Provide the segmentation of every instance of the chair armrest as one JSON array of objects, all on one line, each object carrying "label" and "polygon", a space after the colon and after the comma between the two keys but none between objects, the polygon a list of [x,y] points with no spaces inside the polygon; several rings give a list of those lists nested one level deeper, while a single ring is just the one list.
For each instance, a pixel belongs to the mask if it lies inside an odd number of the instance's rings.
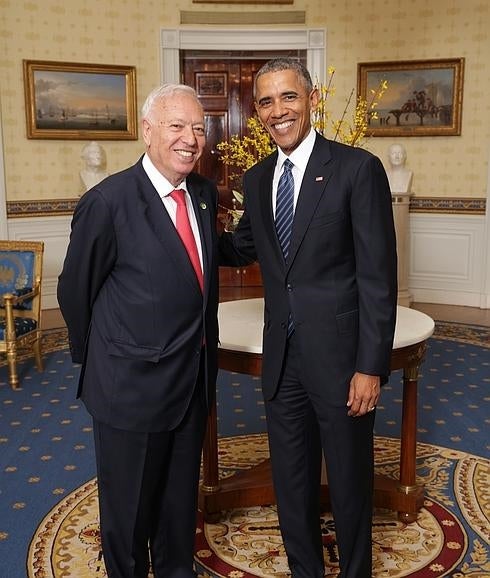
[{"label": "chair armrest", "polygon": [[22,304],[23,302],[33,298],[40,293],[40,284],[36,284],[31,290],[25,293],[18,294],[16,293],[6,293],[0,296],[0,306],[6,306],[5,303],[7,299],[14,305]]},{"label": "chair armrest", "polygon": [[39,287],[34,287],[32,290],[27,293],[19,294],[21,295],[13,294],[12,293],[13,298],[12,300],[12,304],[15,305],[20,304],[27,300],[31,299],[36,296],[39,292]]},{"label": "chair armrest", "polygon": [[39,294],[40,294],[40,284],[37,283],[31,291],[18,295],[11,293],[6,293],[0,296],[0,306],[5,309],[5,341],[15,341],[17,336],[16,334],[14,308],[20,304],[31,299]]},{"label": "chair armrest", "polygon": [[3,304],[5,308],[5,342],[11,341],[16,339],[15,325],[13,309],[14,302],[15,296],[11,293],[7,293],[1,296]]}]

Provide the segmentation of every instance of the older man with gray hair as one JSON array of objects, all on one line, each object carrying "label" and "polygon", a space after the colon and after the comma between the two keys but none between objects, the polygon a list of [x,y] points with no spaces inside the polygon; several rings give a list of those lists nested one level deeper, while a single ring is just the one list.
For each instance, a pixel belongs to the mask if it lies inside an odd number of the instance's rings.
[{"label": "older man with gray hair", "polygon": [[58,288],[59,303],[68,327],[73,362],[82,363],[78,393],[93,418],[97,469],[102,549],[109,578],[147,578],[151,564],[154,578],[193,578],[193,561],[200,459],[209,403],[213,400],[217,367],[217,322],[218,286],[216,217],[218,192],[214,184],[192,171],[205,146],[204,112],[193,89],[183,85],[163,85],[149,95],[142,109],[142,132],[147,151],[135,165],[102,181],[83,195],[74,213],[71,237]]}]

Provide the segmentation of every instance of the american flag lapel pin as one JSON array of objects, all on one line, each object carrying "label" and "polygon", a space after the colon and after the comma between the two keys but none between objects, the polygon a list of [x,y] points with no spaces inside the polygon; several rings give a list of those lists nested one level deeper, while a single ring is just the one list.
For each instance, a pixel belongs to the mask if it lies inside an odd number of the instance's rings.
[{"label": "american flag lapel pin", "polygon": [[316,176],[315,179],[316,182],[320,182],[323,181],[323,176]]}]

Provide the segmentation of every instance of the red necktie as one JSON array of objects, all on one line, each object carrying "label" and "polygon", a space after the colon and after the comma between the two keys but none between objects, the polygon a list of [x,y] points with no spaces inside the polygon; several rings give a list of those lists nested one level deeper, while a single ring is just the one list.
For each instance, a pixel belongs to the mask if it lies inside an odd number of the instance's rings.
[{"label": "red necktie", "polygon": [[171,198],[177,203],[176,222],[176,229],[187,251],[189,258],[194,269],[200,286],[203,291],[203,273],[201,267],[196,241],[189,220],[185,199],[185,191],[182,189],[172,190],[170,194]]}]

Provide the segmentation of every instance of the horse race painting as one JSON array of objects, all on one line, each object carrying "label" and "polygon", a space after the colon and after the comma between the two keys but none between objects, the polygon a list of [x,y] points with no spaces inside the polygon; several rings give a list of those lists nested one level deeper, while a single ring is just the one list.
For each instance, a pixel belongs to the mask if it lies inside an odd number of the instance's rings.
[{"label": "horse race painting", "polygon": [[371,136],[414,136],[461,135],[464,58],[431,60],[358,63],[358,96],[368,100],[383,80],[387,82],[388,87],[376,111],[376,115],[368,118],[369,127],[367,133]]}]

